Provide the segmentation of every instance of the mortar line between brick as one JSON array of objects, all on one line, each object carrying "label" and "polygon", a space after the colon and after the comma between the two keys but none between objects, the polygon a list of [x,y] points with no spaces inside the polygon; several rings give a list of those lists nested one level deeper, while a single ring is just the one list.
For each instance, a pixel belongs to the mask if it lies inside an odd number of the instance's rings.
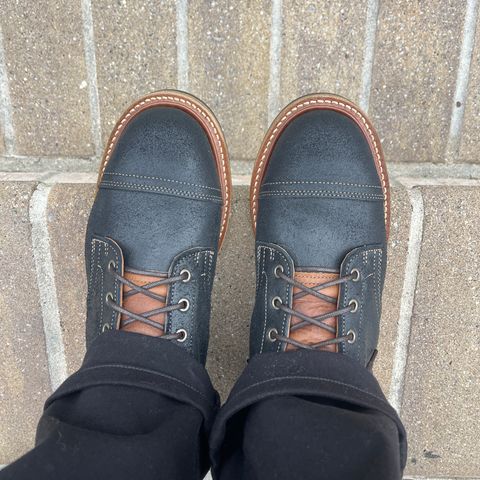
[{"label": "mortar line between brick", "polygon": [[3,41],[3,33],[0,25],[0,114],[3,120],[4,137],[5,149],[7,154],[13,154],[15,147],[15,136],[13,122],[13,114],[11,101],[9,84],[7,71]]},{"label": "mortar line between brick", "polygon": [[[462,42],[454,96],[451,107],[452,111],[450,123],[450,127],[445,156],[446,161],[450,163],[454,162],[459,153],[465,109],[466,98],[467,96],[471,62],[473,52],[477,18],[478,14],[478,0],[468,0],[466,10],[463,32],[463,38]],[[458,101],[461,106],[456,106]]]},{"label": "mortar line between brick", "polygon": [[37,283],[39,291],[43,322],[48,365],[52,392],[64,381],[67,375],[66,362],[56,289],[47,222],[47,211],[48,201],[51,185],[41,182],[31,197],[29,211],[32,234],[32,240],[33,252],[36,270]]},{"label": "mortar line between brick", "polygon": [[378,0],[368,0],[367,11],[365,26],[364,55],[362,73],[362,84],[359,103],[361,108],[368,113],[371,88],[371,84],[373,71],[374,54],[377,26],[379,8],[379,4]]},{"label": "mortar line between brick", "polygon": [[398,413],[400,413],[402,404],[406,369],[412,317],[420,256],[423,232],[424,210],[423,198],[420,190],[416,188],[408,188],[407,191],[412,209],[409,234],[408,248],[402,292],[402,299],[400,308],[396,343],[395,347],[389,401]]},{"label": "mortar line between brick", "polygon": [[91,134],[96,156],[101,155],[102,151],[102,138],[100,112],[98,88],[97,75],[96,56],[92,8],[90,0],[81,0],[83,23],[84,51],[86,67],[91,119]]},{"label": "mortar line between brick", "polygon": [[176,0],[176,37],[177,59],[177,88],[181,90],[188,90],[189,86],[189,71],[188,48],[188,0]]},{"label": "mortar line between brick", "polygon": [[269,78],[268,103],[268,120],[270,124],[280,110],[280,90],[281,68],[282,38],[282,8],[282,0],[273,0],[272,3],[271,20],[270,35],[270,50],[269,63],[270,67]]}]

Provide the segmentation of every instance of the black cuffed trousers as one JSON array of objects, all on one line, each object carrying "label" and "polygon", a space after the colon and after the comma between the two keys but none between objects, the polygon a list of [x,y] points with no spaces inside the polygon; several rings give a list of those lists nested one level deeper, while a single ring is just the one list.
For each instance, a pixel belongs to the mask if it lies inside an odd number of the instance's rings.
[{"label": "black cuffed trousers", "polygon": [[67,379],[47,401],[37,432],[36,447],[0,472],[0,480],[110,479],[175,480],[202,479],[210,467],[214,479],[225,480],[313,479],[336,480],[400,480],[406,459],[406,435],[400,420],[383,395],[377,382],[371,373],[346,356],[324,352],[298,351],[281,354],[263,354],[252,358],[224,406],[220,408],[218,394],[214,391],[206,370],[182,349],[170,342],[126,332],[109,332],[98,337],[88,351],[81,369]]}]

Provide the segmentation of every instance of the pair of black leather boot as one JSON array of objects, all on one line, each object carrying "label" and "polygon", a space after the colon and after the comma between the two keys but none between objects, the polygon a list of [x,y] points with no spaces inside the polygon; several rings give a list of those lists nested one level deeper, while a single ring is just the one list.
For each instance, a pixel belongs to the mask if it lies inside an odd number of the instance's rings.
[{"label": "pair of black leather boot", "polygon": [[[368,368],[376,355],[386,261],[386,246],[390,214],[388,177],[378,137],[369,120],[354,104],[343,98],[327,94],[313,94],[294,101],[279,114],[266,134],[253,170],[250,200],[252,222],[256,237],[256,301],[251,323],[250,354],[308,349],[327,350],[351,357]],[[232,196],[232,190],[227,149],[221,127],[208,107],[191,95],[176,91],[163,91],[143,97],[128,109],[114,128],[101,164],[97,193],[88,224],[85,250],[88,282],[87,346],[105,331],[121,329],[139,334],[158,336],[185,349],[201,363],[205,363],[209,334],[210,299],[217,255],[227,230]]]}]

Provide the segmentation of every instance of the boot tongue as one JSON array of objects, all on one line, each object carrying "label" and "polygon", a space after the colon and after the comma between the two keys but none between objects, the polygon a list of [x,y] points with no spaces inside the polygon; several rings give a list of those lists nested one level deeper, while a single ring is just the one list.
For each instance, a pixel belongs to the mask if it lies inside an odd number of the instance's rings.
[{"label": "boot tongue", "polygon": [[[165,307],[166,303],[149,297],[142,293],[128,294],[132,289],[127,285],[123,285],[123,299],[122,306],[131,312],[143,315],[147,312],[158,308]],[[122,326],[124,321],[128,319],[128,315],[121,314],[120,329],[125,331],[154,336],[159,336],[163,335],[163,330],[161,330],[139,321],[134,321],[126,326]],[[162,279],[166,278],[166,275],[153,276],[154,275],[135,272],[125,271],[124,276],[126,279],[139,286],[144,286]],[[167,298],[169,289],[168,285],[159,285],[149,289],[149,291]],[[160,314],[149,316],[151,320],[164,326],[166,319],[166,313],[158,313]]]},{"label": "boot tongue", "polygon": [[[316,317],[337,310],[337,305],[311,295],[306,295],[296,299],[296,295],[302,291],[298,288],[294,286],[292,309],[311,317]],[[289,337],[295,340],[305,344],[313,345],[325,340],[333,339],[336,335],[320,327],[310,324],[290,332]],[[339,274],[330,272],[312,271],[305,272],[297,271],[294,278],[299,282],[310,288],[314,288],[327,282],[338,279]],[[333,298],[338,298],[339,290],[339,285],[334,285],[318,291]],[[337,329],[337,318],[333,317],[322,322]],[[336,352],[337,348],[336,345],[328,345],[321,350]],[[291,321],[292,326],[302,321],[299,317],[292,316]],[[297,348],[291,345],[287,345],[287,350],[293,350]]]}]

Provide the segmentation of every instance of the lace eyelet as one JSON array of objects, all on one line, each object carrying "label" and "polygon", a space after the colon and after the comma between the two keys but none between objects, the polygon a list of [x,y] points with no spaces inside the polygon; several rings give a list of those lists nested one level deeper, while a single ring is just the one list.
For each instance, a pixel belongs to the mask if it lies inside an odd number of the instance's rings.
[{"label": "lace eyelet", "polygon": [[183,283],[188,283],[191,279],[191,273],[188,269],[184,269],[180,271],[180,276],[182,276],[186,275],[187,276],[183,279],[182,280]]},{"label": "lace eyelet", "polygon": [[115,261],[111,260],[110,260],[108,264],[108,269],[109,271],[114,270],[116,269],[116,265]]},{"label": "lace eyelet", "polygon": [[353,282],[358,282],[360,279],[360,271],[357,269],[355,268],[351,270],[350,275],[355,275],[352,279]]},{"label": "lace eyelet", "polygon": [[355,299],[353,299],[348,303],[348,307],[349,306],[353,305],[353,307],[350,311],[350,313],[354,313],[357,312],[359,305],[358,301]]},{"label": "lace eyelet", "polygon": [[274,269],[274,274],[276,278],[280,278],[280,273],[283,273],[284,271],[284,269],[282,265],[277,265]]},{"label": "lace eyelet", "polygon": [[178,303],[179,305],[181,304],[185,305],[181,308],[179,308],[179,311],[184,312],[188,311],[190,307],[190,303],[188,299],[183,298],[181,299],[180,299]]},{"label": "lace eyelet", "polygon": [[181,337],[176,339],[177,342],[181,343],[185,342],[188,336],[188,334],[186,330],[184,329],[179,329],[174,333],[177,334],[181,334]]},{"label": "lace eyelet", "polygon": [[272,303],[273,308],[277,310],[280,309],[280,305],[282,305],[282,299],[279,297],[277,296],[273,298],[271,303]]},{"label": "lace eyelet", "polygon": [[274,328],[270,328],[267,332],[267,336],[266,334],[268,340],[273,343],[277,340],[276,336],[278,335],[278,330]]},{"label": "lace eyelet", "polygon": [[105,301],[108,306],[109,302],[112,302],[114,297],[113,298],[113,294],[110,292],[108,292],[105,297]]},{"label": "lace eyelet", "polygon": [[351,329],[347,332],[347,336],[349,336],[352,338],[347,339],[347,341],[350,345],[351,344],[355,343],[356,339],[356,335],[355,331]]},{"label": "lace eyelet", "polygon": [[109,324],[107,323],[105,323],[102,327],[102,333],[107,332],[105,331],[111,330],[111,328]]}]

